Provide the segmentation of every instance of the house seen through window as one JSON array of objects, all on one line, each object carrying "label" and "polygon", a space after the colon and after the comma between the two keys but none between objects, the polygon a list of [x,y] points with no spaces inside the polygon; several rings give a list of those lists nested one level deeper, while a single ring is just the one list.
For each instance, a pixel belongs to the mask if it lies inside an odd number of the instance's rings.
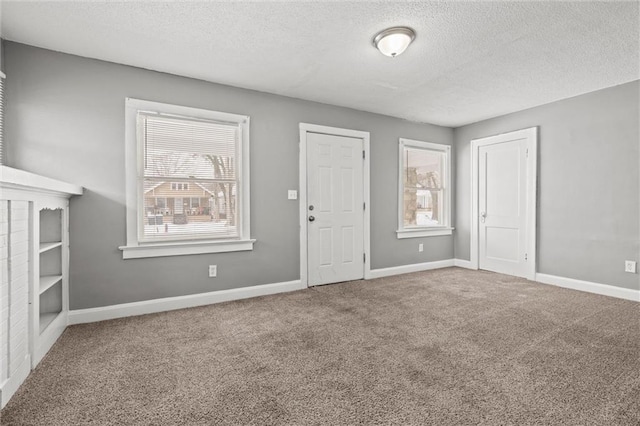
[{"label": "house seen through window", "polygon": [[450,231],[450,194],[449,190],[450,180],[450,148],[445,145],[441,145],[424,142],[401,139],[400,145],[399,214],[399,237],[418,236],[426,236],[436,231]]},{"label": "house seen through window", "polygon": [[143,190],[144,208],[141,212],[141,240],[180,239],[238,237],[238,157],[238,126],[234,124],[175,116],[168,116],[152,111],[139,111],[137,115],[137,125],[143,148],[143,173],[140,177]]}]

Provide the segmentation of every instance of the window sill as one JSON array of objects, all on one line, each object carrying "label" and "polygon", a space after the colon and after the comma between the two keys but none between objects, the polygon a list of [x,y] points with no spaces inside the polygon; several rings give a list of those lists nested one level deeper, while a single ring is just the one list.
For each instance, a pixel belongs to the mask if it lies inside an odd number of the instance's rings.
[{"label": "window sill", "polygon": [[441,236],[452,235],[454,228],[450,227],[435,227],[431,228],[424,228],[408,229],[400,230],[396,231],[398,239],[412,238],[422,237]]},{"label": "window sill", "polygon": [[251,251],[256,240],[250,239],[248,240],[234,240],[195,242],[197,241],[186,242],[160,243],[147,244],[135,246],[122,246],[118,248],[123,251],[123,259],[129,259],[155,257],[173,256],[199,254],[244,251]]}]

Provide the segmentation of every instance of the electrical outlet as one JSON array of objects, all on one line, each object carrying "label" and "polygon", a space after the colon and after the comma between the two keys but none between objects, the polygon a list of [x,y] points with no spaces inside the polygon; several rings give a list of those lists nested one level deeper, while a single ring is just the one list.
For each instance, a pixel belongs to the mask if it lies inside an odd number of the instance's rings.
[{"label": "electrical outlet", "polygon": [[636,273],[636,261],[625,260],[625,272],[632,273]]},{"label": "electrical outlet", "polygon": [[424,248],[424,247],[423,243],[420,243],[418,249],[419,252],[423,252]]},{"label": "electrical outlet", "polygon": [[217,265],[209,265],[209,277],[216,277],[217,275]]}]

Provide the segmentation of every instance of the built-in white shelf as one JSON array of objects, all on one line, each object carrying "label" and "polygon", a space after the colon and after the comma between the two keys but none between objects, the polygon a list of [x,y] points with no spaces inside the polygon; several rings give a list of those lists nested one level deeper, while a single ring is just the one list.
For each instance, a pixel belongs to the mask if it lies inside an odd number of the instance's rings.
[{"label": "built-in white shelf", "polygon": [[39,327],[39,331],[41,335],[45,330],[55,319],[62,312],[55,312],[51,313],[46,313],[40,314]]},{"label": "built-in white shelf", "polygon": [[60,241],[61,242],[56,242],[40,243],[39,246],[39,253],[43,253],[52,249],[62,246],[62,242]]},{"label": "built-in white shelf", "polygon": [[9,271],[17,277],[27,277],[29,285],[17,285],[15,291],[15,296],[8,299],[8,309],[3,297],[3,306],[0,310],[0,322],[10,327],[0,332],[0,351],[12,356],[6,358],[0,353],[3,364],[0,373],[0,408],[3,408],[28,375],[30,369],[34,369],[62,334],[67,325],[68,307],[68,271],[69,253],[68,220],[69,198],[74,195],[82,195],[83,187],[0,165],[0,221],[4,222],[0,242],[0,252],[6,252],[6,247],[28,247],[28,256],[22,250],[8,251],[8,262],[0,262],[0,276],[10,276]]},{"label": "built-in white shelf", "polygon": [[50,275],[46,276],[41,276],[40,278],[39,289],[39,294],[41,295],[47,290],[58,282],[62,280],[63,276],[61,275]]}]

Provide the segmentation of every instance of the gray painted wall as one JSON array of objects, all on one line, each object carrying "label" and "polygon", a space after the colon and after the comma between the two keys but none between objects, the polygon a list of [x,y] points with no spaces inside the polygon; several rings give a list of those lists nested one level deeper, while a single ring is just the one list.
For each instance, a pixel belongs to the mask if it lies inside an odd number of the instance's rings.
[{"label": "gray painted wall", "polygon": [[[447,128],[410,122],[390,117],[231,87],[49,51],[7,41],[5,48],[7,83],[6,139],[7,165],[84,186],[85,194],[72,200],[70,237],[71,251],[70,278],[70,298],[71,310],[299,279],[299,234],[298,201],[287,201],[287,189],[298,189],[298,159],[299,123],[303,122],[368,131],[371,135],[371,203],[372,269],[453,258],[453,237],[441,237],[398,240],[395,233],[397,224],[397,146],[399,137],[449,144],[453,142],[453,131]],[[130,97],[247,115],[251,116],[251,231],[257,241],[252,252],[228,253],[129,260],[124,261],[118,247],[125,243],[124,97]],[[207,278],[208,264],[218,264],[218,278]],[[418,243],[424,243],[424,253],[418,253]]]},{"label": "gray painted wall", "polygon": [[640,193],[639,180],[640,114],[639,105],[640,81],[633,82],[455,129],[456,175],[455,258],[470,260],[470,140],[539,125],[538,168],[538,272],[548,274],[635,289],[639,288],[639,275],[624,273],[624,260],[640,260]]}]

